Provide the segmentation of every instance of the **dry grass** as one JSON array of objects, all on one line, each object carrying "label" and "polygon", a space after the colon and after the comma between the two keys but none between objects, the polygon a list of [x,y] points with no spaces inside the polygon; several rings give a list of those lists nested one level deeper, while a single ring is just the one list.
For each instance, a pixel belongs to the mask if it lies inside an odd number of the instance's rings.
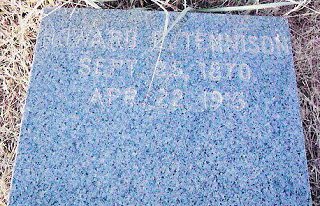
[{"label": "dry grass", "polygon": [[[22,110],[26,95],[34,46],[38,29],[40,14],[40,9],[44,6],[55,6],[60,5],[69,7],[73,6],[86,7],[86,1],[95,6],[92,0],[81,1],[29,0],[22,1],[14,0],[1,0],[0,7],[0,109],[0,206],[5,205],[7,201],[7,197],[10,186],[12,167],[15,157],[17,141],[20,127]],[[313,201],[313,205],[320,205],[320,81],[320,13],[320,1],[316,0],[306,0],[299,4],[288,6],[279,7],[275,5],[270,9],[257,10],[249,11],[245,8],[237,6],[252,4],[259,4],[259,0],[233,0],[219,0],[213,1],[196,0],[186,2],[194,8],[206,8],[219,5],[224,7],[229,6],[236,6],[236,10],[246,10],[237,13],[261,15],[285,15],[290,20],[293,39],[294,57],[297,74],[305,137]],[[153,2],[142,0],[133,0],[129,1],[121,0],[116,2],[98,3],[98,6],[105,8],[128,8],[143,7],[151,9],[159,9],[159,1]],[[178,0],[174,1],[168,1],[160,4],[168,10],[183,10],[185,2]],[[264,1],[260,0],[260,3],[270,3],[275,1],[268,0]]]}]

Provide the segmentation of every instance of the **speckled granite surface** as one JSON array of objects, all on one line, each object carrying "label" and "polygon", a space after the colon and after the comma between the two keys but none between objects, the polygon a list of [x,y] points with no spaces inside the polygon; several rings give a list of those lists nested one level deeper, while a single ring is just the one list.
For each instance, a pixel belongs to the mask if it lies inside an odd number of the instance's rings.
[{"label": "speckled granite surface", "polygon": [[[83,9],[79,10],[63,9],[53,12],[43,19],[37,43],[30,86],[25,111],[10,201],[11,206],[42,205],[258,205],[310,205],[310,198],[304,145],[292,58],[288,24],[283,18],[221,15],[190,13],[170,31],[165,40],[161,56],[157,63],[165,13],[145,11],[95,10]],[[179,14],[170,12],[170,25]]]}]

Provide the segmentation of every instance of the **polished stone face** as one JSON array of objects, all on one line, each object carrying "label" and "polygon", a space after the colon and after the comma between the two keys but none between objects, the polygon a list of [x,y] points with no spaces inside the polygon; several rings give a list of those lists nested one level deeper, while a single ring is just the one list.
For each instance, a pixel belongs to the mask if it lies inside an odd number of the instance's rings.
[{"label": "polished stone face", "polygon": [[[293,66],[288,23],[282,18],[189,13],[176,24],[163,39],[163,28],[166,15],[162,12],[133,10],[127,11],[115,10],[65,9],[49,10],[44,11],[49,15],[43,18],[35,52],[30,85],[23,121],[10,201],[11,206],[25,205],[176,205],[310,205],[310,196],[303,136],[300,117],[295,75]],[[171,12],[169,18],[169,28],[180,13]]]}]

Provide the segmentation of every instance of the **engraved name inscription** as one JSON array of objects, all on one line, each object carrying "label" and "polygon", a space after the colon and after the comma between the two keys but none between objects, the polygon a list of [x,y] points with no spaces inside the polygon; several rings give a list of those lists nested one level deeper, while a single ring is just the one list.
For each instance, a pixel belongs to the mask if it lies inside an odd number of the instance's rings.
[{"label": "engraved name inscription", "polygon": [[[271,36],[261,36],[233,34],[220,33],[218,34],[206,33],[202,31],[188,32],[179,31],[173,36],[167,38],[168,46],[165,47],[166,50],[174,52],[182,52],[176,50],[177,46],[182,47],[183,51],[190,51],[199,53],[208,52],[212,54],[221,53],[244,53],[256,55],[259,54],[269,55],[274,54],[280,55],[289,53],[289,39],[278,34]],[[155,47],[159,47],[159,42],[161,39],[162,32],[152,32],[149,36],[144,33],[140,33],[136,30],[132,29],[124,29],[120,30],[110,29],[103,30],[96,28],[92,28],[88,31],[81,29],[66,28],[65,29],[50,31],[43,35],[45,46],[64,47],[81,47],[103,49],[112,51],[119,50],[136,50],[139,42],[139,37],[145,40],[144,45],[150,49]]]}]

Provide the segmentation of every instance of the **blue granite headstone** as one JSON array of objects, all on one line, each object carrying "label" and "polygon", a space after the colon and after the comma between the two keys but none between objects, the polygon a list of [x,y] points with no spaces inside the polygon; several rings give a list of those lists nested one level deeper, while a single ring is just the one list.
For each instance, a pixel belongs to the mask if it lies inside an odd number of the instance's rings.
[{"label": "blue granite headstone", "polygon": [[[42,205],[256,205],[310,205],[310,196],[303,136],[298,103],[296,82],[294,73],[288,24],[284,18],[189,13],[171,29],[162,42],[165,16],[164,12],[133,10],[129,11],[113,10],[65,9],[44,11],[51,14],[42,20],[41,29],[37,42],[29,91],[24,116],[10,199],[10,206]],[[169,13],[169,28],[180,13]]]}]

